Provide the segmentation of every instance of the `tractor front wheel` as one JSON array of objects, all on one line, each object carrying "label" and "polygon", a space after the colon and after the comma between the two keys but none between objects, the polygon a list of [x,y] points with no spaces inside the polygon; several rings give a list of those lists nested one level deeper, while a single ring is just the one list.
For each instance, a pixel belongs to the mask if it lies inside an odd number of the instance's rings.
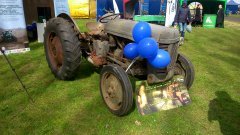
[{"label": "tractor front wheel", "polygon": [[190,88],[192,85],[194,80],[195,74],[194,67],[190,60],[187,59],[187,57],[181,54],[179,54],[177,60],[175,68],[175,73],[176,75],[180,75],[184,76],[184,84],[186,85],[187,89],[191,89]]},{"label": "tractor front wheel", "polygon": [[118,116],[122,116],[128,114],[130,111],[132,107],[133,103],[133,93],[132,86],[127,74],[126,73],[120,66],[112,64],[113,65],[108,65],[104,67],[103,68],[101,72],[100,81],[100,89],[101,95],[110,112]]}]

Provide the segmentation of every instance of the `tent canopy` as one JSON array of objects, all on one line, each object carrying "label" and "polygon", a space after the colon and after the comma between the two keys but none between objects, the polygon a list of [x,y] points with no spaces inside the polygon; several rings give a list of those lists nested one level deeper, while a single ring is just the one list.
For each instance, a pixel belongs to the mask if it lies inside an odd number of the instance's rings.
[{"label": "tent canopy", "polygon": [[235,0],[231,0],[226,4],[229,5],[240,5],[234,1]]},{"label": "tent canopy", "polygon": [[227,4],[226,9],[230,11],[234,14],[238,11],[238,5],[240,5],[233,0],[230,0]]}]

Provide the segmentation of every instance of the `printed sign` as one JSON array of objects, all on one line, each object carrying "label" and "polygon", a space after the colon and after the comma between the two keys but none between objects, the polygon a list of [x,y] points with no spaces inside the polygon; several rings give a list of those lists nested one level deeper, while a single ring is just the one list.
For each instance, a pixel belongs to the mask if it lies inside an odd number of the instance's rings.
[{"label": "printed sign", "polygon": [[88,18],[89,16],[89,0],[71,0],[67,1],[69,2],[70,11],[70,15],[74,18]]},{"label": "printed sign", "polygon": [[186,87],[183,82],[184,82],[184,77],[182,76],[175,76],[172,80],[164,83],[155,84],[153,85],[149,85],[148,86],[147,81],[137,81],[136,84],[136,89],[137,95],[136,102],[138,109],[139,113],[142,115],[150,114],[154,112],[171,109],[186,105],[191,103],[187,88]]},{"label": "printed sign", "polygon": [[0,21],[1,19],[0,28],[0,47],[4,47],[8,50],[16,49],[25,48],[28,43],[26,28],[25,18],[24,15],[23,4],[22,0],[1,0],[0,5]]},{"label": "printed sign", "polygon": [[70,15],[69,11],[68,0],[54,0],[54,4],[55,16],[57,16],[62,13],[66,13],[66,14]]},{"label": "printed sign", "polygon": [[168,27],[170,27],[174,21],[175,15],[176,15],[177,7],[177,2],[179,1],[175,0],[167,0],[166,16],[165,26]]},{"label": "printed sign", "polygon": [[[10,54],[23,53],[29,52],[30,50],[30,48],[23,48],[19,49],[7,50],[3,53],[7,55]],[[0,54],[1,55],[3,55],[1,51]]]},{"label": "printed sign", "polygon": [[205,14],[203,20],[203,27],[206,28],[215,28],[216,22],[216,15],[214,14]]},{"label": "printed sign", "polygon": [[212,21],[210,17],[207,17],[206,22],[207,23],[212,23]]}]

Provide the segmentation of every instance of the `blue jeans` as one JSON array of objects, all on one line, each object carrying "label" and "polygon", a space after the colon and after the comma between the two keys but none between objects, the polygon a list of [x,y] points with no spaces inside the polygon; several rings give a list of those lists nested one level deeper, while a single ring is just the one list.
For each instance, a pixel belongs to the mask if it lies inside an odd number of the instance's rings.
[{"label": "blue jeans", "polygon": [[187,24],[188,23],[178,23],[179,27],[179,30],[181,34],[181,37],[184,37],[184,34],[186,30]]}]

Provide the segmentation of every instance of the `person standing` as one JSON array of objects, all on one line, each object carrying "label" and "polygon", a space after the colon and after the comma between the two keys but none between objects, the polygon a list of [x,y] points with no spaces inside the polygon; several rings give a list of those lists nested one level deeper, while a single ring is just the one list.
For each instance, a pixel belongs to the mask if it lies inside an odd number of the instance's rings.
[{"label": "person standing", "polygon": [[181,34],[180,41],[181,45],[183,43],[185,35],[185,33],[188,21],[191,25],[191,18],[190,9],[188,7],[186,2],[184,2],[180,8],[178,8],[175,18],[174,22],[175,24],[175,28],[178,23],[180,34]]},{"label": "person standing", "polygon": [[201,12],[200,4],[198,4],[196,9],[195,20],[194,18],[195,25],[199,25],[202,21],[202,17]]},{"label": "person standing", "polygon": [[220,6],[219,4],[219,9],[217,13],[217,27],[219,28],[223,28],[224,26],[223,27],[224,19],[224,11],[221,4]]}]

